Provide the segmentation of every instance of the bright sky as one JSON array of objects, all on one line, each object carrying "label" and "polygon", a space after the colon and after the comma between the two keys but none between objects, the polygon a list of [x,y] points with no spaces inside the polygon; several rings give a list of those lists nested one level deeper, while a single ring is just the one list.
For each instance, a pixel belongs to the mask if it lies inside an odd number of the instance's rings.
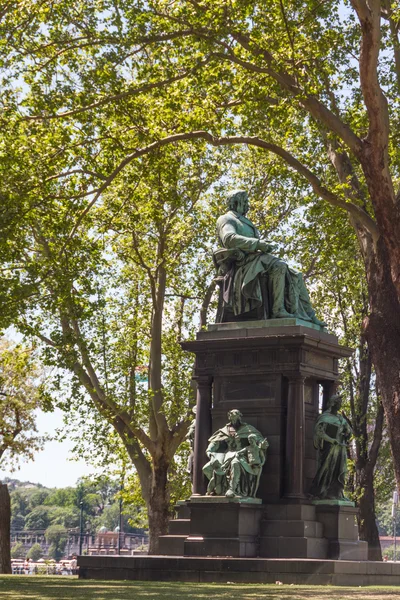
[{"label": "bright sky", "polygon": [[[95,470],[93,466],[87,465],[83,460],[75,461],[71,461],[72,456],[72,443],[68,441],[59,442],[57,441],[47,442],[42,452],[37,453],[34,461],[21,463],[19,470],[13,472],[0,470],[0,480],[5,477],[12,477],[24,481],[29,481],[33,483],[39,483],[48,487],[59,487],[74,486],[79,477],[92,474]],[[39,432],[42,435],[46,433],[53,434],[56,428],[62,427],[63,423],[61,410],[51,413],[39,413],[37,421]]]}]

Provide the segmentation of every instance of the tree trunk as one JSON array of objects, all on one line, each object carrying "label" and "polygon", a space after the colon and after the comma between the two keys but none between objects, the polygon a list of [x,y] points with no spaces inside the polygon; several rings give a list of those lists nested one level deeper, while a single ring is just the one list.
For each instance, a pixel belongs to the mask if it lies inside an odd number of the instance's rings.
[{"label": "tree trunk", "polygon": [[383,243],[380,238],[376,251],[375,260],[371,260],[367,268],[367,273],[371,313],[365,324],[368,344],[371,351],[379,388],[386,417],[387,428],[391,445],[395,474],[398,486],[400,487],[400,306],[394,284],[391,277],[390,266],[387,253]]},{"label": "tree trunk", "polygon": [[360,539],[368,542],[368,560],[382,561],[382,556],[378,529],[376,523],[375,507],[374,484],[374,469],[365,469],[360,475],[360,485],[362,493],[358,501],[360,512],[359,525]]},{"label": "tree trunk", "polygon": [[10,537],[10,525],[11,517],[10,498],[7,485],[1,484],[0,482],[0,574],[11,574]]},{"label": "tree trunk", "polygon": [[170,515],[169,508],[168,474],[169,462],[162,456],[154,461],[150,494],[150,498],[148,506],[148,513],[150,537],[149,548],[149,554],[157,554],[159,546],[159,536],[164,535],[168,533],[168,522]]}]

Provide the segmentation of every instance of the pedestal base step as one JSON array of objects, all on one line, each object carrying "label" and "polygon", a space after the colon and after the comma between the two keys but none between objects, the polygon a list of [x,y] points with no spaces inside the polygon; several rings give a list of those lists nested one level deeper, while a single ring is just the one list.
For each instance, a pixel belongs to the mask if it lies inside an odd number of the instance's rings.
[{"label": "pedestal base step", "polygon": [[301,559],[225,558],[161,556],[122,557],[116,556],[78,556],[79,577],[83,579],[161,581],[234,583],[273,583],[280,581],[285,584],[330,585],[356,586],[379,585],[395,586],[400,584],[400,564],[366,561],[345,561]]},{"label": "pedestal base step", "polygon": [[258,544],[256,539],[252,536],[228,537],[221,537],[215,538],[211,537],[191,536],[184,541],[184,556],[191,556],[195,557],[202,556],[217,556],[240,557],[248,558],[257,556],[258,552]]},{"label": "pedestal base step", "polygon": [[159,537],[159,550],[160,554],[164,555],[169,555],[180,556],[184,555],[184,543],[188,536],[185,534],[183,535],[165,535]]},{"label": "pedestal base step", "polygon": [[259,547],[259,556],[267,558],[310,558],[325,559],[328,555],[328,541],[324,538],[300,537],[261,537]]},{"label": "pedestal base step", "polygon": [[269,537],[283,536],[288,537],[304,537],[321,538],[323,534],[323,525],[316,521],[284,520],[264,520],[261,524],[261,535]]},{"label": "pedestal base step", "polygon": [[189,535],[190,531],[190,519],[185,519],[180,518],[176,519],[171,519],[168,524],[169,528],[169,534],[174,535]]}]

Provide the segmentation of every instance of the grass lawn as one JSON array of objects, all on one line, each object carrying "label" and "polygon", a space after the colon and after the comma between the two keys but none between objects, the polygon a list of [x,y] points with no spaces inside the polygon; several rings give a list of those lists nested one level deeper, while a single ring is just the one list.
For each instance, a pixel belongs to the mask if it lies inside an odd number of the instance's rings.
[{"label": "grass lawn", "polygon": [[94,581],[79,580],[74,577],[63,577],[17,576],[0,576],[0,599],[7,600],[164,600],[354,600],[390,600],[394,598],[400,599],[400,587],[358,587],[350,588],[315,586],[232,584],[228,585],[214,584],[110,581]]}]

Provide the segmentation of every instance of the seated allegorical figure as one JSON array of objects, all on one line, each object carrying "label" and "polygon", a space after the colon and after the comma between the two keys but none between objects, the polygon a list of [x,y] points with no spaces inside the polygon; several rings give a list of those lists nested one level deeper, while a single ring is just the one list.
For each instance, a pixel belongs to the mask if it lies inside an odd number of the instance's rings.
[{"label": "seated allegorical figure", "polygon": [[207,495],[223,495],[231,497],[255,498],[259,485],[260,477],[266,458],[266,453],[269,443],[256,428],[242,421],[242,414],[236,409],[228,412],[229,423],[212,435],[206,452],[210,460],[203,468],[203,472],[209,480]]},{"label": "seated allegorical figure", "polygon": [[274,245],[263,239],[255,226],[246,216],[249,209],[248,195],[246,191],[238,191],[231,194],[228,199],[229,211],[217,219],[218,238],[222,247],[213,252],[214,262],[218,272],[217,279],[222,289],[222,306],[217,315],[217,322],[223,322],[228,320],[271,319],[295,317],[323,327],[325,323],[317,318],[311,304],[310,299],[301,274],[297,272],[273,253],[275,249]]}]

